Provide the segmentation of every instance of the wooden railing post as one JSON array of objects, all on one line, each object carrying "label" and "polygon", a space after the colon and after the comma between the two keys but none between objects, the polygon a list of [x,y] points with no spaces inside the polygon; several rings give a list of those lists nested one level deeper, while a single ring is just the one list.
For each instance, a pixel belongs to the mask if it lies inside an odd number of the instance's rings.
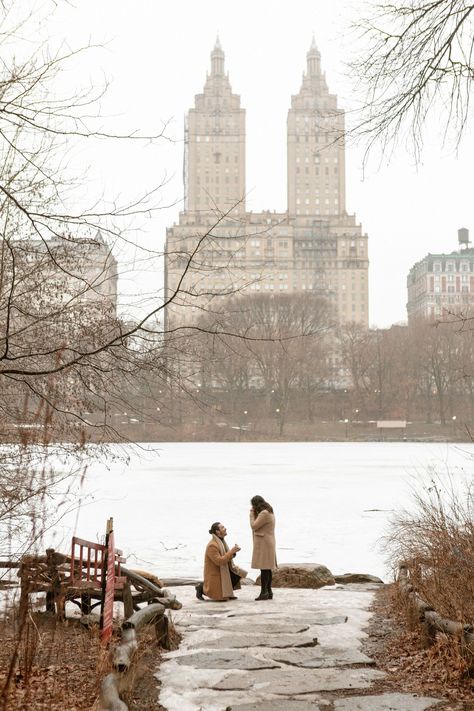
[{"label": "wooden railing post", "polygon": [[51,548],[46,549],[47,567],[47,573],[51,582],[51,586],[50,590],[46,592],[46,611],[54,613],[57,611],[60,615],[60,610],[56,610],[56,603],[59,596],[60,586],[60,582],[55,557],[55,550]]},{"label": "wooden railing post", "polygon": [[113,623],[113,610],[115,586],[115,550],[113,526],[113,520],[111,517],[107,523],[106,542],[107,546],[106,550],[105,585],[103,588],[102,609],[101,624],[102,629],[101,634],[101,639],[103,643],[107,643],[112,635]]}]

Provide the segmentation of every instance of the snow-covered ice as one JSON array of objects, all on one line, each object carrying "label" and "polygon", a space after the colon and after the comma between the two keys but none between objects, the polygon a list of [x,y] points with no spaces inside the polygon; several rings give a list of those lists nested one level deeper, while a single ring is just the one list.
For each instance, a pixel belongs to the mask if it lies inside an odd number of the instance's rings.
[{"label": "snow-covered ice", "polygon": [[211,523],[218,520],[227,524],[229,544],[238,543],[242,549],[237,561],[243,568],[250,568],[251,537],[248,521],[249,498],[260,493],[274,505],[277,522],[277,553],[279,562],[318,562],[327,565],[334,573],[367,572],[389,579],[383,553],[377,546],[392,512],[409,505],[412,490],[437,473],[441,482],[459,481],[473,470],[474,445],[399,443],[164,443],[125,450],[130,461],[110,459],[107,466],[103,463],[91,463],[84,485],[87,504],[62,519],[44,542],[67,551],[74,531],[83,538],[98,540],[103,534],[107,517],[113,516],[117,545],[124,549],[130,567],[145,568],[163,577],[201,576],[203,552]]}]

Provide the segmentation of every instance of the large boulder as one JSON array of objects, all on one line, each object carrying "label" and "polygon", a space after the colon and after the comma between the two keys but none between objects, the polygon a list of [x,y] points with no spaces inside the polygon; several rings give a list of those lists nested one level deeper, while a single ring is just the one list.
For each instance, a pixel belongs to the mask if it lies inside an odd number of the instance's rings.
[{"label": "large boulder", "polygon": [[369,574],[361,573],[347,573],[342,575],[336,575],[334,576],[336,583],[341,584],[367,583],[384,584],[382,580],[375,576]]},{"label": "large boulder", "polygon": [[240,582],[242,586],[247,585],[255,585],[255,584],[254,580],[248,577],[244,577],[246,578],[241,578]]},{"label": "large boulder", "polygon": [[[303,588],[316,589],[328,585],[335,585],[335,580],[330,570],[324,565],[312,563],[314,564],[287,564],[279,565],[278,569],[273,573],[272,587],[279,588]],[[257,578],[257,584],[261,580]]]}]

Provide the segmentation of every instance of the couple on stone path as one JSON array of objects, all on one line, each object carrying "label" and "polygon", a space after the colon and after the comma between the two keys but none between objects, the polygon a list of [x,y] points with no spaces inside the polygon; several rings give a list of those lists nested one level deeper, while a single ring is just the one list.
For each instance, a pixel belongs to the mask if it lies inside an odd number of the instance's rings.
[{"label": "couple on stone path", "polygon": [[[196,595],[200,600],[204,600],[203,595],[215,601],[235,600],[234,590],[240,589],[240,581],[247,576],[247,572],[239,568],[234,564],[233,559],[241,549],[236,543],[230,550],[225,541],[227,531],[223,523],[217,522],[211,525],[210,533],[212,537],[206,548],[204,564],[204,581],[196,585]],[[275,519],[273,508],[263,497],[257,495],[251,499],[250,522],[253,535],[253,551],[251,567],[255,569],[260,569],[261,577],[261,591],[256,600],[268,600],[274,598],[271,586],[272,580],[272,570],[276,568]]]}]

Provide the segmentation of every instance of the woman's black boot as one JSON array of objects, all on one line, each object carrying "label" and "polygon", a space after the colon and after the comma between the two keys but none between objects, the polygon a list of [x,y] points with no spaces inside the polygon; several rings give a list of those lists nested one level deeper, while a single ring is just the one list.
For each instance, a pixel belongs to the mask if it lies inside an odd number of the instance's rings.
[{"label": "woman's black boot", "polygon": [[268,570],[261,570],[261,591],[259,595],[255,600],[258,601],[271,599],[268,590]]}]

